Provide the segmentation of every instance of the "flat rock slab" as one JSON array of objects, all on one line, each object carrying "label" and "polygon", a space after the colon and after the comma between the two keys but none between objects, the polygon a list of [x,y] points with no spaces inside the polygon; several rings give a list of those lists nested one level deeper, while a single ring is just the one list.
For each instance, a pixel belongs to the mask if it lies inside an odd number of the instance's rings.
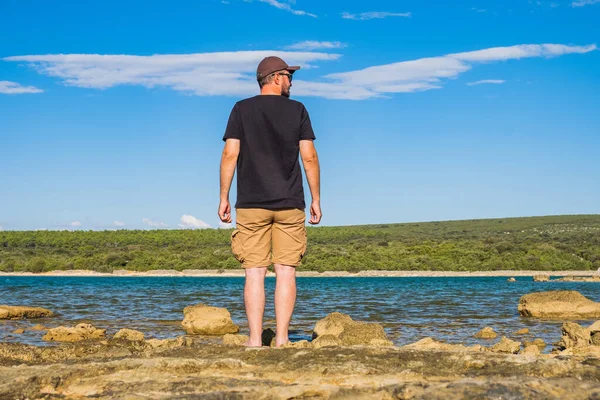
[{"label": "flat rock slab", "polygon": [[567,319],[588,319],[600,317],[600,304],[588,299],[577,291],[549,291],[545,292],[532,293],[522,296],[519,302],[518,311],[522,316],[544,318]]},{"label": "flat rock slab", "polygon": [[55,315],[52,311],[44,308],[38,307],[20,306],[0,305],[0,319],[25,319],[34,318],[49,317]]},{"label": "flat rock slab", "polygon": [[65,327],[61,326],[56,328],[49,329],[45,335],[41,338],[45,341],[68,342],[74,342],[89,339],[97,339],[104,338],[105,336],[106,329],[99,329],[89,324],[79,324],[74,327]]},{"label": "flat rock slab", "polygon": [[534,399],[579,399],[600,397],[600,358],[526,356],[476,352],[421,351],[413,349],[355,347],[310,349],[298,348],[270,349],[251,351],[234,346],[190,344],[162,351],[134,342],[121,341],[103,346],[97,343],[70,343],[46,349],[13,343],[0,343],[0,398],[87,398],[104,399],[125,398],[134,395],[156,399],[228,398],[243,399],[335,398],[340,399],[394,398],[411,399],[468,399],[479,398]]}]

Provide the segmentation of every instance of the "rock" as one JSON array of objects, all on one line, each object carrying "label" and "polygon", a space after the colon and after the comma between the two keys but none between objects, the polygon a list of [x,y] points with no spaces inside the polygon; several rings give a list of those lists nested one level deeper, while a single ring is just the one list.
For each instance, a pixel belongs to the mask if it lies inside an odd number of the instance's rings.
[{"label": "rock", "polygon": [[264,329],[261,335],[261,342],[262,346],[267,346],[274,347],[275,345],[276,333],[270,328],[266,328],[268,329]]},{"label": "rock", "polygon": [[546,346],[546,344],[543,340],[538,338],[539,339],[534,339],[532,342],[526,341],[523,343],[524,347],[528,347],[532,345],[534,345],[538,347],[540,351],[543,351]]},{"label": "rock", "polygon": [[516,282],[516,279],[513,277],[511,277],[507,279],[507,282]]},{"label": "rock", "polygon": [[[383,346],[393,346],[393,342],[389,341],[382,326],[376,323],[370,323],[354,321],[348,315],[336,312],[328,315],[317,323],[313,331],[313,343],[322,336],[332,336],[339,340],[339,345],[347,346],[358,345]],[[317,343],[330,343],[326,341]]]},{"label": "rock", "polygon": [[497,337],[497,335],[491,327],[486,327],[477,332],[474,336],[475,338],[484,339],[493,339]]},{"label": "rock", "polygon": [[524,349],[519,352],[519,354],[539,355],[541,354],[539,347],[535,345],[531,345],[524,348]]},{"label": "rock", "polygon": [[600,332],[595,332],[595,333],[591,335],[591,344],[596,346],[600,346]]},{"label": "rock", "polygon": [[225,334],[223,337],[223,344],[226,345],[243,345],[249,340],[249,336],[245,335],[233,334]]},{"label": "rock", "polygon": [[299,349],[305,348],[309,348],[313,347],[311,343],[312,342],[310,342],[306,340],[301,340],[297,342],[290,342],[280,347],[281,348],[301,348]]},{"label": "rock", "polygon": [[593,302],[576,291],[550,291],[546,292],[542,292],[526,294],[520,298],[518,308],[520,315],[525,316],[543,318],[576,319],[582,319],[600,317],[600,303]]},{"label": "rock", "polygon": [[572,348],[566,350],[569,350],[572,354],[573,355],[577,356],[594,357],[599,358],[600,356],[600,346],[591,345],[589,346],[576,347]]},{"label": "rock", "polygon": [[533,276],[533,280],[536,282],[545,282],[550,280],[550,276],[545,274],[538,274],[540,275],[535,275]]},{"label": "rock", "polygon": [[556,280],[559,281],[563,281],[574,282],[572,281],[579,282],[600,282],[600,276],[567,276],[569,277],[564,277]]},{"label": "rock", "polygon": [[144,339],[144,333],[140,332],[136,330],[126,329],[120,329],[113,337],[113,339],[122,339],[132,341],[143,341]]},{"label": "rock", "polygon": [[46,331],[50,329],[40,324],[36,324],[36,325],[28,329],[28,330],[35,331]]},{"label": "rock", "polygon": [[154,349],[165,350],[170,350],[183,347],[191,347],[193,344],[193,339],[189,337],[181,336],[176,338],[162,339],[163,340],[157,339],[150,339],[145,341],[150,347]]},{"label": "rock", "polygon": [[98,329],[89,324],[77,324],[74,328],[61,326],[56,328],[49,329],[47,333],[41,338],[46,341],[73,342],[89,339],[96,339],[105,337],[105,333],[106,329]]},{"label": "rock", "polygon": [[22,334],[26,331],[22,328],[18,328],[16,329],[11,333],[16,334]]},{"label": "rock", "polygon": [[529,329],[528,328],[525,328],[521,329],[515,332],[516,335],[526,335],[530,333]]},{"label": "rock", "polygon": [[491,349],[492,352],[517,354],[520,351],[521,343],[509,339],[505,337],[502,337],[501,341],[494,345]]},{"label": "rock", "polygon": [[184,309],[184,319],[182,325],[187,334],[218,335],[230,334],[239,332],[239,327],[232,322],[230,314],[227,309],[214,307],[203,304],[198,304],[193,306],[189,306]]},{"label": "rock", "polygon": [[313,347],[316,348],[326,347],[331,346],[341,346],[341,340],[337,337],[331,334],[325,334],[319,336],[311,342]]},{"label": "rock", "polygon": [[49,317],[55,314],[47,309],[39,307],[18,306],[0,305],[0,319],[24,319],[45,317]]},{"label": "rock", "polygon": [[388,340],[384,330],[380,324],[372,323],[357,322],[345,327],[343,332],[338,336],[344,346],[359,345],[386,346],[393,346],[392,342]]},{"label": "rock", "polygon": [[337,312],[329,314],[324,318],[317,322],[312,334],[313,340],[319,336],[330,334],[337,337],[341,334],[345,327],[346,326],[351,324],[354,322],[350,316],[348,315]]},{"label": "rock", "polygon": [[592,334],[595,332],[600,332],[600,321],[597,321],[588,327],[588,328]]},{"label": "rock", "polygon": [[591,342],[591,337],[589,329],[583,327],[576,323],[572,322],[565,322],[562,327],[562,335],[561,339],[558,344],[558,348],[561,350],[567,349],[575,347],[582,347],[589,346]]},{"label": "rock", "polygon": [[426,350],[449,351],[454,352],[483,352],[488,351],[484,346],[476,345],[469,347],[462,345],[449,344],[437,341],[430,337],[427,337],[416,342],[402,347],[402,349],[406,349],[417,350],[421,351]]}]

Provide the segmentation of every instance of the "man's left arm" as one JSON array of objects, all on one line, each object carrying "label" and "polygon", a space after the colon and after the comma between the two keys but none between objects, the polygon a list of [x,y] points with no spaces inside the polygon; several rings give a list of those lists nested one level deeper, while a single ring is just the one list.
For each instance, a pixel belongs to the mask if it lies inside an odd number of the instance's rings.
[{"label": "man's left arm", "polygon": [[220,201],[218,213],[222,222],[227,223],[232,223],[231,212],[231,206],[229,200],[229,194],[233,177],[234,176],[240,149],[240,139],[227,139],[225,145],[222,155],[220,167]]}]

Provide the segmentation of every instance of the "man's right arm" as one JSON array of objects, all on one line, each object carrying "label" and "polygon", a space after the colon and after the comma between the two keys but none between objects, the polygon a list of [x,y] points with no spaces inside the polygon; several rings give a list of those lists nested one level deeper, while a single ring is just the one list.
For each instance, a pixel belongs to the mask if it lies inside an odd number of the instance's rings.
[{"label": "man's right arm", "polygon": [[320,170],[318,157],[316,149],[312,140],[300,140],[300,153],[312,197],[312,202],[310,211],[311,217],[309,223],[315,225],[319,223],[322,217],[322,214],[320,204]]}]

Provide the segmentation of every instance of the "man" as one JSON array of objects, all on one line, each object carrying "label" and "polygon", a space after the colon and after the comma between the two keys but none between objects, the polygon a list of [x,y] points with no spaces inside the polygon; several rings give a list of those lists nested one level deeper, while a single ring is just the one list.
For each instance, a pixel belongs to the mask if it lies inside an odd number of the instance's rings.
[{"label": "man", "polygon": [[262,326],[265,303],[264,281],[268,267],[273,263],[276,276],[275,302],[276,324],[276,347],[288,343],[288,330],[296,299],[295,267],[299,266],[306,250],[305,205],[299,154],[302,160],[312,197],[309,224],[317,225],[322,217],[320,202],[320,171],[317,153],[313,143],[315,138],[308,113],[303,104],[289,99],[293,74],[301,67],[288,65],[279,57],[267,57],[260,62],[257,69],[257,79],[260,89],[260,95],[240,101],[233,107],[223,139],[226,143],[222,156],[220,172],[220,203],[218,213],[222,222],[228,223],[232,221],[229,193],[232,180],[237,166],[236,229],[232,232],[231,241],[232,252],[245,270],[244,300],[250,333],[250,337],[246,345],[254,347],[261,346]]}]

